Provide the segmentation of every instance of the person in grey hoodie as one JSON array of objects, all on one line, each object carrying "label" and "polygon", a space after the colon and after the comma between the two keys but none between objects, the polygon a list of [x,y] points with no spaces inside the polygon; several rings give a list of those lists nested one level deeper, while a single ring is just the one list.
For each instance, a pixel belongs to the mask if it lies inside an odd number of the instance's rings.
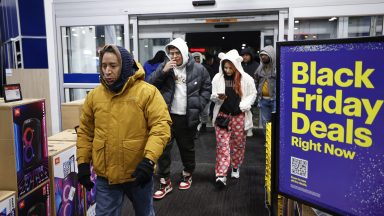
[{"label": "person in grey hoodie", "polygon": [[165,47],[165,51],[168,59],[158,67],[156,71],[152,73],[148,80],[148,82],[156,86],[162,94],[168,106],[173,123],[171,129],[171,139],[158,161],[157,173],[160,178],[159,188],[154,193],[153,198],[157,199],[161,199],[168,193],[172,191],[172,185],[170,179],[171,151],[174,139],[176,140],[180,153],[184,168],[181,174],[181,179],[179,183],[179,189],[184,190],[189,189],[192,183],[192,174],[195,168],[195,160],[194,139],[196,132],[197,125],[199,124],[199,115],[202,111],[210,99],[211,91],[211,83],[209,74],[203,65],[195,63],[192,56],[188,52],[188,48],[185,41],[180,38],[176,38]]},{"label": "person in grey hoodie", "polygon": [[276,64],[275,60],[276,60],[274,48],[273,46],[267,46],[260,50],[259,54],[260,60],[260,64],[255,73],[254,77],[258,93],[258,107],[260,108],[262,124],[263,128],[264,136],[265,134],[265,130],[266,122],[271,121],[271,114],[276,112]]}]

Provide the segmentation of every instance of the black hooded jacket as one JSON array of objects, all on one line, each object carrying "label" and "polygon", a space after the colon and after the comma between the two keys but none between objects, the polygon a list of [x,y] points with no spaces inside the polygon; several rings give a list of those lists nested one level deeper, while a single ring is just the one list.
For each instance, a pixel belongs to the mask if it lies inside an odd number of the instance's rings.
[{"label": "black hooded jacket", "polygon": [[259,63],[254,60],[254,54],[253,50],[249,47],[247,47],[242,50],[240,55],[248,54],[251,55],[251,61],[247,63],[244,62],[244,61],[241,63],[244,70],[247,73],[252,77],[254,77],[255,72],[259,65]]}]

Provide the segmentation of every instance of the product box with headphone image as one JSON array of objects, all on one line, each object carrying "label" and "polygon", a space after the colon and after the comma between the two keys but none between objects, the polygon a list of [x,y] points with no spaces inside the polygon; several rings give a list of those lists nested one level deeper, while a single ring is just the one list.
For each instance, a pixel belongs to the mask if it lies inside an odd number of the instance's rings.
[{"label": "product box with headphone image", "polygon": [[84,215],[84,196],[82,196],[81,186],[78,181],[77,174],[76,151],[76,142],[60,141],[48,141],[49,159],[49,167],[51,175],[51,191],[52,215],[76,216],[80,216]]},{"label": "product box with headphone image", "polygon": [[0,216],[12,216],[16,215],[15,208],[15,192],[13,191],[0,191]]},{"label": "product box with headphone image", "polygon": [[[94,216],[96,215],[95,211],[96,207],[96,184],[95,184],[93,188],[89,191],[85,190],[86,206],[86,215],[89,216]],[[90,169],[91,173],[91,177],[90,177],[92,182],[96,183],[96,179],[97,177],[96,173],[95,173],[93,168],[93,164],[91,162]]]},{"label": "product box with headphone image", "polygon": [[29,216],[46,216],[50,215],[50,186],[49,181],[45,181],[40,187],[36,188],[23,197],[18,199],[17,205],[18,211],[18,215]]},{"label": "product box with headphone image", "polygon": [[46,122],[45,99],[24,99],[24,100],[7,103],[0,102],[0,173],[8,177],[0,182],[0,188],[8,190],[16,191],[16,198],[20,198],[48,179],[48,160],[47,137]]}]

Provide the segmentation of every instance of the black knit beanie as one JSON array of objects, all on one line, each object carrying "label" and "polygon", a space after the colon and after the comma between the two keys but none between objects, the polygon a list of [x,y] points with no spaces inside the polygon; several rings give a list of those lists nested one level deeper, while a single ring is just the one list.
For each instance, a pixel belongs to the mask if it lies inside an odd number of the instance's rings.
[{"label": "black knit beanie", "polygon": [[116,93],[120,91],[129,78],[130,77],[138,70],[138,68],[134,60],[132,55],[124,48],[119,46],[116,46],[118,49],[120,53],[122,66],[121,67],[121,73],[119,78],[112,84],[107,86],[112,91]]}]

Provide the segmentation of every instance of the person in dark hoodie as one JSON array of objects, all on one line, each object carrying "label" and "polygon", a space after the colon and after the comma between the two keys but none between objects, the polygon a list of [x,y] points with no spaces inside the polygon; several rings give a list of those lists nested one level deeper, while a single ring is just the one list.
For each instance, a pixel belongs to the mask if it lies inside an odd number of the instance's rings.
[{"label": "person in dark hoodie", "polygon": [[154,72],[161,63],[165,60],[166,56],[164,51],[162,50],[160,50],[156,52],[155,56],[151,59],[144,63],[143,67],[145,71],[145,80],[149,80],[148,79],[152,72]]},{"label": "person in dark hoodie", "polygon": [[265,128],[267,122],[271,121],[272,113],[276,112],[276,60],[274,47],[270,46],[267,46],[261,49],[259,56],[260,56],[260,65],[257,69],[254,76],[255,81],[258,94],[258,107],[260,108],[262,124],[264,134],[265,136]]},{"label": "person in dark hoodie", "polygon": [[254,58],[254,52],[252,48],[251,47],[247,47],[243,49],[242,48],[240,56],[241,55],[243,59],[243,61],[241,64],[245,72],[249,74],[252,77],[254,77],[254,74],[259,65],[259,64]]},{"label": "person in dark hoodie", "polygon": [[[243,60],[243,61],[241,64],[245,72],[251,76],[253,79],[254,75],[254,74],[259,65],[259,64],[254,58],[254,51],[251,47],[247,47],[243,49],[242,48],[240,55],[242,56]],[[257,114],[256,109],[256,104],[254,105],[252,105],[252,109],[251,110],[253,114],[254,119],[255,118]],[[251,137],[253,136],[253,132],[251,127],[247,132],[247,136]]]},{"label": "person in dark hoodie", "polygon": [[194,139],[196,132],[197,125],[199,124],[199,115],[209,101],[211,93],[211,83],[209,75],[207,71],[203,65],[195,63],[192,56],[188,52],[188,48],[185,41],[180,38],[176,38],[165,47],[165,51],[169,59],[159,66],[155,72],[153,72],[148,81],[159,89],[168,105],[172,120],[172,139],[164,151],[158,162],[157,173],[160,178],[159,188],[154,193],[153,198],[160,199],[173,190],[170,178],[171,152],[173,142],[175,139],[180,152],[181,158],[184,168],[181,173],[181,177],[178,188],[181,190],[186,190],[190,188],[192,183],[192,175],[195,168],[195,156]]},{"label": "person in dark hoodie", "polygon": [[96,184],[96,215],[120,215],[125,194],[131,201],[136,214],[142,216],[155,215],[153,205],[153,181],[154,165],[162,153],[170,138],[170,126],[172,122],[165,102],[160,92],[153,86],[144,81],[144,71],[141,65],[135,62],[131,54],[124,48],[113,45],[105,45],[100,52],[100,69],[101,73],[100,80],[101,84],[87,94],[83,107],[77,138],[78,181],[89,191],[94,187],[94,183],[90,180],[90,164],[92,160],[94,170],[97,175]]}]

